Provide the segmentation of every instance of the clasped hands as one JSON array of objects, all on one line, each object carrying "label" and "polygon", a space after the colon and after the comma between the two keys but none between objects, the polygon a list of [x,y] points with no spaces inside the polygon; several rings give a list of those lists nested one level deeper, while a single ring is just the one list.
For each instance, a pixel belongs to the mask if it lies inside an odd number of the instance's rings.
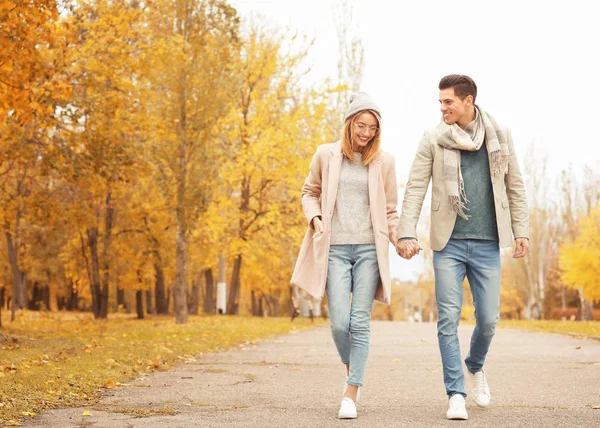
[{"label": "clasped hands", "polygon": [[405,239],[397,242],[396,246],[396,250],[398,255],[405,259],[410,260],[413,256],[418,255],[422,248],[416,239]]}]

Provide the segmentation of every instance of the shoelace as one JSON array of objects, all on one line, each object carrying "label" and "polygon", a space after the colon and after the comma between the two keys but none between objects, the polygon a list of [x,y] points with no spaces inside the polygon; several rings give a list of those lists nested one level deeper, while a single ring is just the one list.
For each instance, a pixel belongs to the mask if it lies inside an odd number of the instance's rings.
[{"label": "shoelace", "polygon": [[477,379],[475,387],[477,393],[480,394],[484,394],[485,392],[485,372],[482,372],[481,376],[477,376]]}]

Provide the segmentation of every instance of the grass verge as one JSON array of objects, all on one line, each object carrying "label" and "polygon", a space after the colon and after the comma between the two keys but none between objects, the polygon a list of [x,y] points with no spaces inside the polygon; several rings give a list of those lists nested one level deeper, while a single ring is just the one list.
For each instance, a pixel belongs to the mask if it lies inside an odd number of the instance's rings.
[{"label": "grass verge", "polygon": [[600,321],[559,321],[555,320],[541,321],[515,320],[500,320],[499,326],[539,331],[544,331],[572,335],[583,336],[600,340]]},{"label": "grass verge", "polygon": [[133,319],[129,316],[118,315],[110,316],[108,320],[96,321],[90,314],[70,313],[47,313],[22,311],[14,322],[3,319],[4,328],[0,332],[0,424],[5,426],[18,425],[20,420],[33,416],[43,409],[94,404],[102,390],[113,388],[142,375],[165,370],[187,361],[194,361],[203,354],[233,347],[253,345],[262,339],[312,327],[310,320],[298,318],[292,324],[288,318],[271,318],[218,316],[190,316],[188,324],[176,325],[172,317],[154,317],[144,320]]}]

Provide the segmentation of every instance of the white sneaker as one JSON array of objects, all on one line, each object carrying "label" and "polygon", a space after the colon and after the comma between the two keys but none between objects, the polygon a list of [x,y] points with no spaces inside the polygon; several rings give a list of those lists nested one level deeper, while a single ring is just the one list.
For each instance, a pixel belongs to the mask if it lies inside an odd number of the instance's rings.
[{"label": "white sneaker", "polygon": [[357,411],[355,403],[349,397],[344,397],[341,402],[341,405],[338,414],[338,419],[353,419],[357,418]]},{"label": "white sneaker", "polygon": [[[342,393],[342,398],[344,398],[348,385],[347,380],[348,382],[348,375],[345,380],[345,381]],[[361,388],[359,387],[358,392],[357,390],[356,402],[354,403],[358,404],[360,399]]]},{"label": "white sneaker", "polygon": [[472,388],[472,392],[474,400],[477,405],[481,407],[486,407],[490,404],[491,398],[490,390],[487,381],[486,376],[483,370],[476,373],[471,374]]},{"label": "white sneaker", "polygon": [[466,409],[466,405],[464,397],[460,394],[455,394],[450,397],[449,402],[449,407],[446,416],[447,419],[454,420],[468,420],[468,415]]}]

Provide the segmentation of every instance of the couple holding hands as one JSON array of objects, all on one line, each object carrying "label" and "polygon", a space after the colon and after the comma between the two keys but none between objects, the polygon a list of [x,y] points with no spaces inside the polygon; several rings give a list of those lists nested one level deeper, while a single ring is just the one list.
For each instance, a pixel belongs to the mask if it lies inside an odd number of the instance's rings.
[{"label": "couple holding hands", "polygon": [[389,242],[400,256],[408,260],[422,250],[417,240],[416,229],[426,192],[432,180],[431,237],[438,321],[437,325],[445,388],[449,399],[447,419],[467,419],[465,381],[457,332],[463,300],[462,285],[464,278],[468,278],[474,301],[476,324],[465,361],[471,379],[473,399],[478,406],[487,407],[492,397],[483,367],[499,318],[501,270],[500,248],[515,245],[514,258],[525,257],[529,247],[529,220],[525,187],[519,169],[510,131],[496,122],[493,117],[476,104],[477,88],[470,76],[448,74],[439,82],[439,99],[442,119],[438,126],[425,131],[412,164],[400,214],[397,210],[397,184],[394,157],[381,150],[382,114],[374,100],[363,92],[354,93],[350,99],[340,141],[319,146],[310,164],[310,171],[302,188],[302,206],[309,225],[299,253],[291,283],[318,300],[326,291],[333,340],[347,372],[338,418],[352,419],[357,417],[357,404],[369,350],[371,310],[375,299],[390,304]]}]

